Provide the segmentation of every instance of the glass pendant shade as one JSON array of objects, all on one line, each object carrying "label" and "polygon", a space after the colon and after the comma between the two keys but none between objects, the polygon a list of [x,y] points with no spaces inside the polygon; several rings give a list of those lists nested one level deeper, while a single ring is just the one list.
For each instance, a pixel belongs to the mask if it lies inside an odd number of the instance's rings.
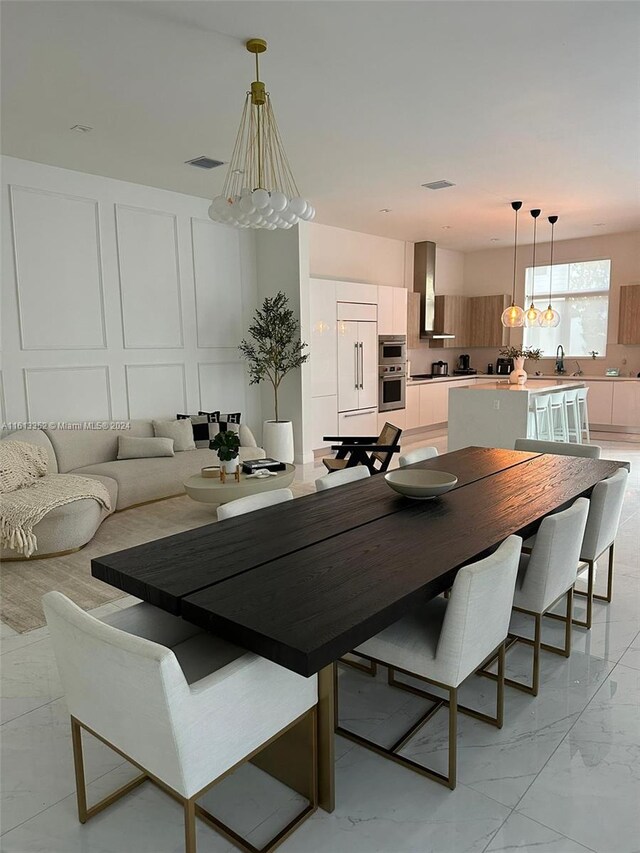
[{"label": "glass pendant shade", "polygon": [[528,310],[524,314],[524,325],[528,327],[534,326],[538,324],[538,319],[541,312],[535,308],[533,301]]},{"label": "glass pendant shade", "polygon": [[513,303],[503,311],[501,318],[502,325],[508,328],[516,328],[524,326],[524,313],[523,309]]},{"label": "glass pendant shade", "polygon": [[552,308],[550,303],[545,311],[540,312],[538,319],[538,326],[545,328],[554,328],[558,326],[560,322],[560,316],[558,312]]},{"label": "glass pendant shade", "polygon": [[244,108],[226,179],[221,194],[214,199],[208,213],[212,220],[240,228],[266,229],[270,230],[291,228],[301,220],[310,221],[316,216],[314,206],[300,195],[284,149],[272,106],[270,96],[259,76],[258,55],[267,50],[267,43],[261,39],[253,38],[246,42],[246,49],[256,57],[256,78],[246,96]]},{"label": "glass pendant shade", "polygon": [[515,201],[510,204],[515,213],[514,244],[513,269],[512,300],[511,305],[503,311],[501,318],[502,326],[509,328],[518,328],[524,325],[524,310],[515,304],[515,296],[517,265],[517,252],[518,212],[522,205],[522,201]]}]

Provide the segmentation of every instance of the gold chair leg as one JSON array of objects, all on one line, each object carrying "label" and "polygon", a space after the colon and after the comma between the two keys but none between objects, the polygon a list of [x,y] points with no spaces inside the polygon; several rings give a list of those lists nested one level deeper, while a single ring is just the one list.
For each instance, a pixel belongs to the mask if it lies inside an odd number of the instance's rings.
[{"label": "gold chair leg", "polygon": [[605,595],[598,594],[594,594],[595,599],[609,603],[611,602],[612,598],[613,571],[614,557],[614,544],[612,543],[609,549],[607,584],[607,590]]},{"label": "gold chair leg", "polygon": [[455,789],[457,781],[457,713],[458,709],[457,698],[457,688],[452,688],[449,688],[449,726],[448,749],[449,753],[448,768],[448,778],[447,782],[448,786],[451,790]]},{"label": "gold chair leg", "polygon": [[[593,601],[597,596],[594,593],[595,567],[595,561],[591,560],[584,560],[587,564],[587,590],[574,590],[575,594],[586,598],[586,615],[585,620],[580,620],[572,617],[572,624],[586,629],[590,629],[592,625]],[[566,617],[555,613],[545,613],[544,615],[548,618],[565,621]]]},{"label": "gold chair leg", "polygon": [[194,798],[184,799],[184,814],[185,836],[185,853],[196,853],[196,804]]},{"label": "gold chair leg", "polygon": [[377,663],[370,660],[368,665],[359,661],[344,657],[338,658],[338,663],[345,665],[364,673],[372,677],[377,676]]}]

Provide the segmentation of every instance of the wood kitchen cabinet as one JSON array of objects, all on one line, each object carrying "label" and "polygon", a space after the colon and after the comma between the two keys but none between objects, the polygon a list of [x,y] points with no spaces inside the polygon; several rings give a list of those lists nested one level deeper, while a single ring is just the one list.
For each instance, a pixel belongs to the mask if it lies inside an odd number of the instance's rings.
[{"label": "wood kitchen cabinet", "polygon": [[506,294],[473,297],[469,297],[469,311],[466,328],[468,340],[463,345],[470,347],[490,347],[494,348],[501,347],[506,344],[508,330],[502,325],[501,316],[504,310],[510,303],[510,296]]},{"label": "wood kitchen cabinet", "polygon": [[598,381],[590,382],[585,380],[585,386],[589,388],[587,403],[590,424],[594,424],[609,425],[613,423],[612,416],[614,382]]},{"label": "wood kitchen cabinet", "polygon": [[640,285],[628,285],[620,288],[619,326],[618,341],[619,344],[635,345],[640,345]]},{"label": "wood kitchen cabinet", "polygon": [[423,386],[415,385],[407,385],[406,390],[405,425],[405,429],[413,429],[420,426],[420,388]]}]

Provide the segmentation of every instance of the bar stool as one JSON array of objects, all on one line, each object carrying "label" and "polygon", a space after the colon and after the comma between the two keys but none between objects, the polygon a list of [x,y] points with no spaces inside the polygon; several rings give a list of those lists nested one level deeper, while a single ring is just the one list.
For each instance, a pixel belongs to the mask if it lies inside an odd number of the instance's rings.
[{"label": "bar stool", "polygon": [[565,416],[569,442],[574,442],[582,445],[582,429],[581,416],[578,401],[578,389],[569,389],[564,392]]},{"label": "bar stool", "polygon": [[550,411],[550,395],[531,395],[529,404],[527,437],[552,441],[553,440],[551,416]]},{"label": "bar stool", "polygon": [[589,391],[588,387],[578,388],[577,390],[578,410],[579,408],[580,426],[581,434],[583,441],[589,442],[590,440],[589,422],[588,411],[587,396]]},{"label": "bar stool", "polygon": [[565,402],[565,397],[566,391],[549,394],[549,409],[551,425],[551,440],[556,441],[569,442],[569,435]]}]

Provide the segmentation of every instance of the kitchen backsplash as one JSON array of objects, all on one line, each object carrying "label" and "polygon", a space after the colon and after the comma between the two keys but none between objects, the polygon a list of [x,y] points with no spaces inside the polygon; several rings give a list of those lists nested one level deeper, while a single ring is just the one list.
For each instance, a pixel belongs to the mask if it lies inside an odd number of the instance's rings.
[{"label": "kitchen backsplash", "polygon": [[[441,360],[448,363],[450,375],[457,366],[459,354],[466,353],[470,355],[470,365],[480,373],[486,372],[488,363],[495,363],[499,355],[498,351],[489,348],[433,349],[425,347],[408,350],[408,357],[412,374],[430,373],[432,363]],[[585,375],[604,376],[608,367],[619,368],[621,376],[636,376],[640,371],[640,346],[627,346],[611,344],[607,348],[607,357],[593,360],[590,356],[578,358],[582,371]],[[542,358],[538,363],[528,361],[524,367],[530,374],[537,370],[544,374],[554,373],[555,358]],[[576,359],[572,357],[565,357],[565,366],[567,374],[577,372]]]}]

